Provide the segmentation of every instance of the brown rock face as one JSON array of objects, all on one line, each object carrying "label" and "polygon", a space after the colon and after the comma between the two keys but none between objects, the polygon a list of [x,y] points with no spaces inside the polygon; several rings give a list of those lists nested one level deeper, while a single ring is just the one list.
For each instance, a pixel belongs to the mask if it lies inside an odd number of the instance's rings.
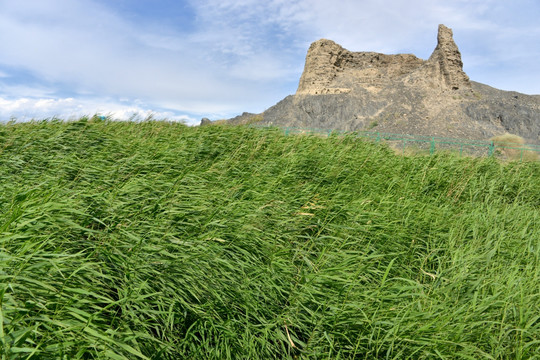
[{"label": "brown rock face", "polygon": [[471,88],[471,86],[469,78],[463,70],[463,63],[461,58],[461,54],[453,39],[453,34],[451,29],[443,25],[439,25],[438,34],[438,44],[434,51],[426,63],[426,66],[433,67],[435,71],[431,74],[435,77],[440,77],[443,83],[449,88],[453,90],[467,88]]},{"label": "brown rock face", "polygon": [[[322,39],[311,44],[306,57],[306,61],[303,74],[301,77],[297,93],[312,94],[339,93],[339,89],[332,86],[332,80],[338,76],[338,73],[343,71],[346,63],[350,62],[351,57],[351,53],[331,40]],[[351,90],[349,89],[344,89],[343,93]]]},{"label": "brown rock face", "polygon": [[429,88],[456,89],[470,88],[469,78],[464,72],[460,52],[452,37],[452,30],[443,25],[439,25],[438,44],[429,60],[425,61],[411,54],[388,55],[374,52],[352,52],[345,49],[331,40],[323,39],[314,42],[310,47],[307,54],[304,71],[300,79],[297,95],[302,94],[316,95],[348,93],[359,87],[376,92],[396,81],[402,80],[416,85],[420,82],[428,83]]},{"label": "brown rock face", "polygon": [[373,91],[377,91],[386,86],[393,80],[409,73],[422,65],[424,61],[411,54],[388,55],[374,52],[352,52],[345,49],[331,40],[322,39],[313,43],[308,50],[304,71],[300,80],[297,94],[319,95],[348,93],[359,87]]}]

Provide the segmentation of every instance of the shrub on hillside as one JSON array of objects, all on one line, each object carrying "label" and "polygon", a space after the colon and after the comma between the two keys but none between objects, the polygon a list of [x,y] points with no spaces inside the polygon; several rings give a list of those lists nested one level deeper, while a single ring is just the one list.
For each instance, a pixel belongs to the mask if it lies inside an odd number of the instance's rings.
[{"label": "shrub on hillside", "polygon": [[533,150],[529,150],[523,138],[517,135],[507,133],[491,138],[499,154],[504,158],[510,160],[535,161],[539,160],[539,153]]}]

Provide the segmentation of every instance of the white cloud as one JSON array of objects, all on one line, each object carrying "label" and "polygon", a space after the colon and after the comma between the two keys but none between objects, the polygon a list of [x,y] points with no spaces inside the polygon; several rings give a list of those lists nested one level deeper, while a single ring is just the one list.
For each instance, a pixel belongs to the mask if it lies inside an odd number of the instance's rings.
[{"label": "white cloud", "polygon": [[[165,104],[173,110],[200,113],[233,113],[242,108],[249,111],[263,111],[281,92],[279,82],[297,82],[298,68],[291,69],[288,63],[292,62],[291,56],[280,58],[278,49],[265,49],[263,45],[258,46],[246,28],[238,32],[231,26],[215,32],[215,25],[210,26],[213,30],[209,32],[204,30],[186,34],[177,29],[130,23],[105,7],[89,1],[48,0],[42,1],[15,2],[0,5],[0,63],[30,70],[33,76],[61,87],[95,96],[102,94],[115,97],[140,97],[161,107]],[[269,92],[268,82],[276,83],[275,90]]]},{"label": "white cloud", "polygon": [[[35,76],[74,89],[80,89],[95,95],[102,93],[112,96],[142,97],[157,104],[177,102],[176,109],[200,113],[206,110],[193,104],[201,102],[223,104],[237,97],[243,97],[252,101],[256,100],[252,90],[233,81],[219,59],[209,56],[214,53],[210,45],[207,50],[195,46],[189,38],[182,41],[183,35],[173,34],[147,33],[141,24],[131,24],[110,13],[104,8],[87,1],[79,1],[76,6],[72,1],[55,0],[53,6],[30,8],[28,4],[9,7],[0,13],[0,62],[31,70]],[[58,12],[58,8],[68,3],[72,5]],[[28,12],[21,16],[23,6]]]},{"label": "white cloud", "polygon": [[184,122],[189,125],[194,125],[198,124],[199,120],[191,116],[185,115],[178,115],[171,111],[149,109],[142,104],[140,105],[125,104],[104,100],[77,100],[73,98],[60,98],[56,99],[48,98],[36,99],[24,98],[9,100],[0,97],[0,122],[9,120],[14,118],[20,121],[25,121],[33,119],[55,118],[68,119],[76,119],[83,116],[104,115],[118,120],[143,119],[150,117],[157,119],[166,119],[172,121],[179,121]]}]

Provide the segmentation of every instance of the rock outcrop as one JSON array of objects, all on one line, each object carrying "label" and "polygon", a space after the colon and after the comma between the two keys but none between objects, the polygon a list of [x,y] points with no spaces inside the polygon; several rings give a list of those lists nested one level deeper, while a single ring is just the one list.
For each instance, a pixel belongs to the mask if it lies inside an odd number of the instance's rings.
[{"label": "rock outcrop", "polygon": [[308,50],[304,71],[300,79],[296,95],[316,95],[348,93],[358,86],[374,90],[380,89],[387,85],[393,79],[409,73],[423,64],[423,60],[409,54],[389,55],[372,52],[351,52],[330,40],[322,39],[313,43]]},{"label": "rock outcrop", "polygon": [[471,88],[469,78],[463,70],[463,63],[461,58],[461,54],[453,39],[453,33],[451,29],[443,25],[439,25],[437,46],[432,54],[426,63],[426,67],[430,67],[436,70],[430,74],[434,76],[442,76],[441,81],[449,88],[453,90],[457,90],[461,88]]},{"label": "rock outcrop", "polygon": [[259,122],[268,125],[304,127],[353,131],[374,131],[475,139],[486,139],[508,132],[524,137],[529,142],[540,143],[540,97],[499,90],[470,80],[464,71],[460,52],[453,38],[452,29],[440,24],[438,31],[437,44],[429,59],[423,60],[411,54],[388,55],[374,52],[351,52],[330,40],[322,39],[311,44],[306,57],[305,65],[296,94],[287,97],[261,114],[243,114],[229,121],[233,123]]},{"label": "rock outcrop", "polygon": [[210,125],[212,122],[211,120],[205,117],[201,119],[200,126]]},{"label": "rock outcrop", "polygon": [[313,43],[308,50],[304,69],[296,95],[320,95],[350,93],[356,86],[375,92],[402,79],[416,85],[419,81],[428,82],[431,88],[456,90],[466,88],[470,89],[471,85],[468,77],[463,70],[463,63],[461,59],[461,54],[453,39],[452,30],[443,25],[439,26],[437,46],[427,62],[411,54],[388,55],[374,52],[351,52],[330,40],[322,39]]},{"label": "rock outcrop", "polygon": [[471,89],[471,83],[468,76],[463,70],[463,64],[460,51],[453,39],[453,34],[451,29],[443,25],[439,25],[437,40],[437,45],[430,57],[425,63],[407,76],[405,82],[411,85],[418,87],[424,86],[430,89],[442,91],[448,90]]}]

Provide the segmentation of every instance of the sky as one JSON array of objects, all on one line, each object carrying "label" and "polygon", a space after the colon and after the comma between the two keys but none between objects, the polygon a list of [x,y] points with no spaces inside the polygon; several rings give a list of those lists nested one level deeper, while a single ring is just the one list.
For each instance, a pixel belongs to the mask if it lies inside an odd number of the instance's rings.
[{"label": "sky", "polygon": [[331,39],[351,51],[374,51],[388,54],[411,53],[426,60],[436,46],[438,23],[453,28],[454,38],[461,52],[465,71],[471,79],[500,89],[540,95],[540,0],[208,0],[0,0],[0,121],[41,119],[55,117],[68,120],[82,116],[103,115],[118,119],[143,119],[149,117],[179,121],[195,126],[203,116],[213,120],[232,117],[245,112],[259,113],[296,91],[310,43],[321,38]]}]

